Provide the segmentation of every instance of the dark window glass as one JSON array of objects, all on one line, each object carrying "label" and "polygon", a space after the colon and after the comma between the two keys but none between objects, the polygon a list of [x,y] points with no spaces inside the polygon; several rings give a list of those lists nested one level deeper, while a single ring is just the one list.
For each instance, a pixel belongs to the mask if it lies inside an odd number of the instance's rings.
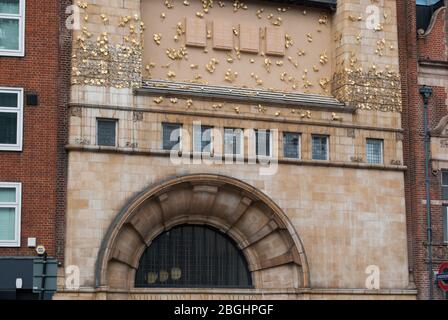
[{"label": "dark window glass", "polygon": [[256,146],[256,155],[259,156],[270,156],[271,152],[270,148],[271,140],[271,132],[268,130],[256,130],[255,132]]},{"label": "dark window glass", "polygon": [[448,200],[448,171],[442,171],[442,190],[443,198],[444,200]]},{"label": "dark window glass", "polygon": [[443,209],[443,222],[444,238],[444,242],[448,242],[448,206],[444,206]]},{"label": "dark window glass", "polygon": [[284,147],[283,145],[284,153],[284,157],[287,158],[299,158],[299,149],[300,135],[297,133],[284,133],[283,136]]},{"label": "dark window glass", "polygon": [[97,144],[100,146],[116,146],[116,127],[117,121],[112,119],[98,119],[97,122],[98,127],[97,134]]},{"label": "dark window glass", "polygon": [[312,159],[315,160],[328,160],[328,137],[326,136],[314,135],[312,137]]},{"label": "dark window glass", "polygon": [[0,112],[0,144],[17,144],[17,113],[10,113]]},{"label": "dark window glass", "polygon": [[9,108],[17,108],[18,106],[18,95],[17,93],[1,92],[0,93],[0,108],[4,107]]},{"label": "dark window glass", "polygon": [[179,124],[162,123],[163,133],[163,149],[166,150],[179,150],[180,148],[180,144],[181,130],[182,126]]},{"label": "dark window glass", "polygon": [[135,287],[192,287],[217,288],[221,287],[234,288],[248,288],[252,287],[251,276],[244,257],[230,238],[213,228],[204,226],[184,225],[172,229],[163,233],[155,239],[142,255],[135,279]]},{"label": "dark window glass", "polygon": [[213,127],[211,126],[206,126],[202,125],[200,126],[195,126],[194,129],[194,151],[197,152],[211,152],[212,139],[212,135]]}]

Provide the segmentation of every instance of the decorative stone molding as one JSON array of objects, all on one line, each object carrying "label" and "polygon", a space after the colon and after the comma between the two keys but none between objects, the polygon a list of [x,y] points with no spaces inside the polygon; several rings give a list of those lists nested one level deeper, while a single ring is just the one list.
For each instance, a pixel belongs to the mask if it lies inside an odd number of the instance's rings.
[{"label": "decorative stone molding", "polygon": [[257,189],[241,181],[225,176],[200,174],[176,178],[148,189],[137,196],[124,207],[114,220],[103,240],[96,266],[96,287],[107,287],[112,290],[133,290],[135,274],[141,256],[144,251],[159,234],[180,224],[205,224],[213,226],[229,236],[235,241],[245,257],[252,275],[255,289],[282,288],[294,289],[310,287],[309,278],[309,269],[304,249],[298,234],[287,217],[273,201]]},{"label": "decorative stone molding", "polygon": [[400,82],[400,77],[397,73],[390,71],[385,72],[373,70],[366,72],[359,70],[344,69],[334,75],[332,83],[332,90],[333,94],[338,100],[358,109],[369,110],[374,110],[394,112],[401,112],[402,108]]}]

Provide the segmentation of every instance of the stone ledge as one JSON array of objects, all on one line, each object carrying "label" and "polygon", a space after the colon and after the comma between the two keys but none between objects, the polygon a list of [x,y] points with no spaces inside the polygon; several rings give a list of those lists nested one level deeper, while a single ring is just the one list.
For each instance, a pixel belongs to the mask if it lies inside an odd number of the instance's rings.
[{"label": "stone ledge", "polygon": [[[277,163],[282,164],[299,165],[308,166],[316,166],[331,167],[348,168],[372,170],[393,171],[406,171],[408,166],[390,165],[378,165],[363,163],[338,162],[296,159],[279,159]],[[129,155],[143,155],[165,157],[170,157],[170,151],[162,150],[140,150],[128,148],[93,146],[68,144],[65,148],[68,151],[94,152],[103,153],[127,154]],[[225,157],[220,155],[215,155],[212,159],[220,160],[225,161]],[[254,161],[254,159],[244,157],[244,164],[251,160]],[[189,154],[190,158],[193,159],[193,154]]]}]

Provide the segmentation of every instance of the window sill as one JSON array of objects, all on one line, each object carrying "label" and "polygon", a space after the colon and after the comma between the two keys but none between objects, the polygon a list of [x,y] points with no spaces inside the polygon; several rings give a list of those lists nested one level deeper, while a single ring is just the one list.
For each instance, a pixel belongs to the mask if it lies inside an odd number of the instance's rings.
[{"label": "window sill", "polygon": [[0,59],[1,57],[12,58],[23,58],[25,57],[25,53],[21,51],[20,52],[16,52],[2,51],[0,49]]},{"label": "window sill", "polygon": [[0,152],[22,152],[23,150],[22,146],[3,146],[5,145],[1,146],[0,144]]},{"label": "window sill", "polygon": [[3,248],[20,248],[20,243],[15,242],[11,243],[5,242],[0,242],[0,247]]}]

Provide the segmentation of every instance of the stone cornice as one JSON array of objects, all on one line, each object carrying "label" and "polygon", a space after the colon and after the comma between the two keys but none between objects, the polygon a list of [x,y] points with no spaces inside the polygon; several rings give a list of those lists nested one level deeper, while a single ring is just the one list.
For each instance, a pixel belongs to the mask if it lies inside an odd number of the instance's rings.
[{"label": "stone cornice", "polygon": [[142,87],[134,90],[135,94],[140,95],[169,95],[189,97],[194,97],[198,99],[211,100],[237,101],[243,103],[262,103],[279,106],[287,106],[304,107],[328,111],[339,112],[354,113],[357,109],[345,105],[332,97],[314,94],[310,94],[286,92],[276,92],[263,89],[242,88],[226,86],[209,85],[193,83],[177,82],[152,79],[154,80],[143,80]]}]

